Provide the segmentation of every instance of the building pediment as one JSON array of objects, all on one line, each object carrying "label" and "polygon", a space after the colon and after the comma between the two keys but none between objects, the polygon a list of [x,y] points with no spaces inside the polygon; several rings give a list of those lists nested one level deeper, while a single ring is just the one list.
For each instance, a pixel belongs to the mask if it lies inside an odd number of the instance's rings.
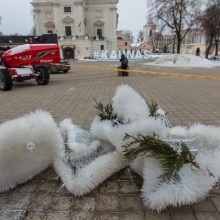
[{"label": "building pediment", "polygon": [[74,23],[74,19],[69,16],[66,16],[66,17],[62,19],[62,22],[65,24],[69,24]]},{"label": "building pediment", "polygon": [[94,21],[94,25],[98,27],[100,27],[104,26],[105,23],[103,21],[99,20],[98,19],[95,23]]},{"label": "building pediment", "polygon": [[54,22],[50,21],[46,22],[44,26],[47,28],[55,28],[55,26]]},{"label": "building pediment", "polygon": [[53,2],[45,2],[41,1],[43,2],[31,2],[31,3],[34,7],[37,6],[52,6],[53,4]]}]

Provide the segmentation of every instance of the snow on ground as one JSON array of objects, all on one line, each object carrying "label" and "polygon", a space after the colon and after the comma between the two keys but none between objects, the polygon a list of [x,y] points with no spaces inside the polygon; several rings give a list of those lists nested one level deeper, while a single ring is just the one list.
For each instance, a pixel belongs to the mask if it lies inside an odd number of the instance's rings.
[{"label": "snow on ground", "polygon": [[186,54],[170,54],[168,55],[164,55],[160,57],[155,61],[151,63],[147,63],[146,65],[162,66],[171,67],[195,67],[212,68],[218,66],[220,66],[220,62],[218,61],[211,61],[205,58],[198,56]]},{"label": "snow on ground", "polygon": [[149,54],[149,57],[152,58],[160,58],[168,55],[166,54]]}]

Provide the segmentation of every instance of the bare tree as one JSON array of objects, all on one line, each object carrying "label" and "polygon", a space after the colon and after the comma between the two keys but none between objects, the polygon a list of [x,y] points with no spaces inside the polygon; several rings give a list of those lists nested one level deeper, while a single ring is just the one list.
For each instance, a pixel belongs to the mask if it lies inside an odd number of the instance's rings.
[{"label": "bare tree", "polygon": [[30,34],[31,35],[35,36],[36,34],[36,29],[34,25],[31,29]]},{"label": "bare tree", "polygon": [[218,47],[220,35],[220,20],[219,16],[220,12],[220,1],[218,0],[210,0],[209,3],[209,4],[201,18],[201,23],[206,33],[206,42],[207,44],[206,53],[205,55],[207,59],[208,57],[212,47],[215,43],[215,56],[219,55],[218,54]]},{"label": "bare tree", "polygon": [[176,35],[177,49],[177,53],[180,53],[181,45],[183,40],[186,36],[189,31],[198,21],[202,13],[202,0],[151,0],[153,4],[153,6],[151,12],[151,17],[154,17],[166,24],[166,26],[172,30],[175,34]]},{"label": "bare tree", "polygon": [[144,35],[143,30],[140,30],[137,37],[137,42],[140,43],[138,42],[143,42],[144,38]]},{"label": "bare tree", "polygon": [[215,11],[216,23],[215,30],[216,28],[215,41],[215,56],[218,56],[219,47],[220,37],[220,0],[214,0],[215,6],[216,6]]},{"label": "bare tree", "polygon": [[132,31],[128,30],[122,30],[122,32],[121,30],[122,34],[126,35],[132,42],[134,39],[134,37]]}]

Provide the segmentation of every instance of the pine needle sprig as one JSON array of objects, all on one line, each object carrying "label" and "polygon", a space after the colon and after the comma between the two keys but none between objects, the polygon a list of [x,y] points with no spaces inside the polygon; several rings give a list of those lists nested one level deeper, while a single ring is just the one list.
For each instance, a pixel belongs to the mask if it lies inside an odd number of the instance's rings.
[{"label": "pine needle sprig", "polygon": [[164,117],[168,115],[168,112],[165,113],[165,115],[161,115],[158,113],[159,107],[159,105],[153,100],[151,100],[151,103],[147,103],[148,105],[149,110],[150,114],[149,116],[154,118],[157,119],[157,118],[162,116]]},{"label": "pine needle sprig", "polygon": [[98,101],[94,98],[95,103],[94,107],[98,110],[97,114],[102,121],[104,120],[108,120],[112,121],[113,125],[119,124],[123,124],[122,121],[116,113],[114,113],[112,103],[106,104],[108,105],[102,105],[104,104],[99,101]]},{"label": "pine needle sprig", "polygon": [[153,100],[151,100],[151,103],[147,103],[149,108],[150,116],[151,117],[155,117],[156,119],[159,115],[157,112],[159,108],[158,104]]},{"label": "pine needle sprig", "polygon": [[191,164],[191,167],[195,167],[197,170],[201,170],[199,164],[196,162],[195,157],[190,151],[185,143],[178,143],[179,147],[179,152],[175,151],[171,146],[162,140],[155,136],[144,136],[140,134],[136,137],[131,136],[126,133],[125,139],[132,139],[134,140],[124,146],[124,156],[128,161],[132,161],[138,157],[136,156],[142,156],[151,157],[159,160],[163,173],[159,178],[161,179],[161,182],[165,182],[169,181],[173,179],[178,181],[178,171],[182,168],[184,164]]}]

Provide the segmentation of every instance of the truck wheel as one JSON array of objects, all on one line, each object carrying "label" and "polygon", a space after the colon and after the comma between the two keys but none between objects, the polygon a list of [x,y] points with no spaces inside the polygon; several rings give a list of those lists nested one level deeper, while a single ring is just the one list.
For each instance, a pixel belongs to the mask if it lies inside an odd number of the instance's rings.
[{"label": "truck wheel", "polygon": [[69,71],[67,70],[63,70],[63,73],[67,73]]},{"label": "truck wheel", "polygon": [[36,76],[36,80],[37,84],[42,85],[46,85],[48,84],[50,79],[50,75],[48,69],[45,67],[37,67],[35,70]]},{"label": "truck wheel", "polygon": [[0,90],[5,91],[11,90],[13,85],[12,80],[12,78],[8,70],[6,69],[0,69]]}]

